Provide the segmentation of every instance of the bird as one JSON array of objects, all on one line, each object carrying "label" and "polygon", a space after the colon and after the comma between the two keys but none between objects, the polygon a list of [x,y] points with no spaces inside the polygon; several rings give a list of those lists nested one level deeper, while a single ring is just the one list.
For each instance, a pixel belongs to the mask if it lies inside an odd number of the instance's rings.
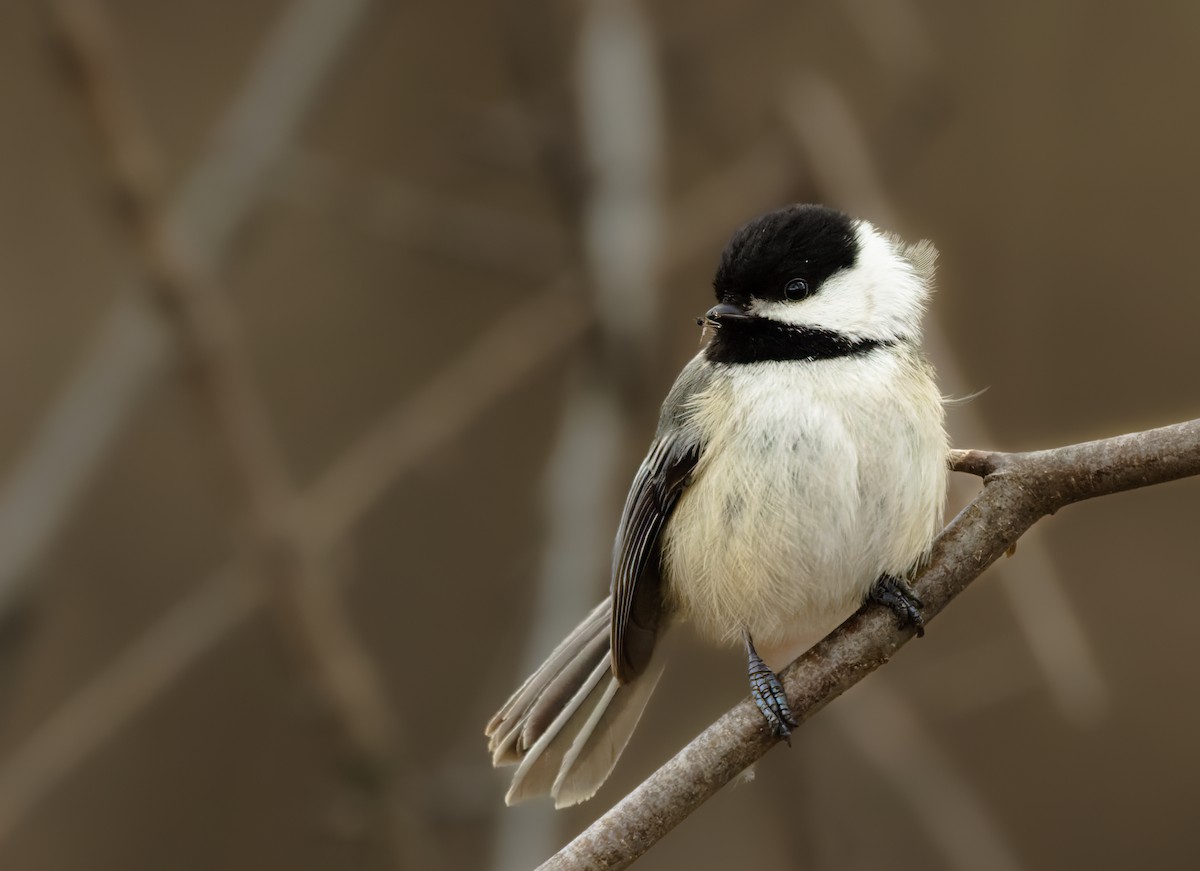
[{"label": "bird", "polygon": [[716,302],[701,319],[701,349],[684,367],[663,403],[654,437],[628,491],[615,538],[610,591],[506,702],[484,729],[494,766],[517,765],[505,803],[547,794],[560,809],[591,798],[612,772],[664,670],[663,636],[674,624],[690,623],[706,640],[744,648],[752,696],[772,734],[786,740],[796,723],[776,674],[869,600],[886,607],[923,635],[921,604],[908,579],[927,557],[944,513],[949,448],[944,422],[944,402],[922,348],[922,319],[932,289],[937,251],[927,240],[911,245],[863,220],[819,204],[794,204],[755,217],[734,232],[720,257],[713,281]]}]

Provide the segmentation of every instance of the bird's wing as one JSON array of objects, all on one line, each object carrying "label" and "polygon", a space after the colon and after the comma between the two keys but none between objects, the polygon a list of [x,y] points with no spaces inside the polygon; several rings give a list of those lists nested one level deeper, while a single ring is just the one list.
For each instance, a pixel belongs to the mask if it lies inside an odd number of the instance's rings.
[{"label": "bird's wing", "polygon": [[690,479],[699,457],[699,446],[670,435],[661,435],[653,443],[635,478],[626,501],[614,548],[612,585],[611,664],[614,675],[623,683],[635,678],[645,669],[654,647],[661,607],[660,540],[661,531]]}]

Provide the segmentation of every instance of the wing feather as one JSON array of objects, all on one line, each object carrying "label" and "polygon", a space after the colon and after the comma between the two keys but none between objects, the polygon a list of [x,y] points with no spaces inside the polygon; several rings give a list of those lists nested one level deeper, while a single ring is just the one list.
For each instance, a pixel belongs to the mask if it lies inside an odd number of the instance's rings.
[{"label": "wing feather", "polygon": [[626,501],[614,548],[614,565],[611,592],[612,599],[611,660],[613,673],[622,684],[641,674],[648,663],[656,635],[662,595],[660,570],[661,532],[687,484],[699,458],[699,446],[685,442],[672,435],[660,435],[652,445],[636,476]]}]

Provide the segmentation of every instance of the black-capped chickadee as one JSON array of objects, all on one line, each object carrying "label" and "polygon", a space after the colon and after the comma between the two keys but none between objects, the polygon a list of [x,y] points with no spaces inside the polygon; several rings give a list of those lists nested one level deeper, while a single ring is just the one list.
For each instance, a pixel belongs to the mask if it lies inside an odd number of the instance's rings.
[{"label": "black-capped chickadee", "polygon": [[687,620],[715,642],[745,642],[752,694],[773,732],[786,738],[795,723],[774,673],[823,637],[870,597],[921,629],[920,604],[904,578],[927,554],[941,521],[947,478],[947,446],[942,401],[920,346],[922,317],[937,252],[928,242],[910,246],[862,221],[821,206],[796,205],[758,217],[733,234],[713,279],[718,302],[702,320],[709,341],[684,368],[664,402],[655,438],[631,485],[616,538],[610,595],[571,633],[493,718],[486,730],[495,766],[519,763],[506,802],[549,793],[559,808],[589,799],[610,774],[661,675],[661,635],[671,621]]}]

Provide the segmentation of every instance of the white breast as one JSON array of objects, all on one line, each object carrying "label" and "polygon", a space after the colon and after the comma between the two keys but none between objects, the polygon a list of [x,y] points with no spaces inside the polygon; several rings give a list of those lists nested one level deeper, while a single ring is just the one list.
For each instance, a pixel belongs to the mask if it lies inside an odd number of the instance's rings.
[{"label": "white breast", "polygon": [[792,649],[802,640],[801,650],[822,637],[857,607],[881,573],[904,575],[923,557],[940,523],[946,480],[946,443],[941,402],[926,365],[914,352],[882,349],[863,356],[799,363],[765,363],[731,366],[691,403],[688,425],[702,432],[707,442],[691,483],[682,496],[664,532],[664,558],[669,597],[685,618],[715,639],[736,640],[746,628],[762,649]]}]

